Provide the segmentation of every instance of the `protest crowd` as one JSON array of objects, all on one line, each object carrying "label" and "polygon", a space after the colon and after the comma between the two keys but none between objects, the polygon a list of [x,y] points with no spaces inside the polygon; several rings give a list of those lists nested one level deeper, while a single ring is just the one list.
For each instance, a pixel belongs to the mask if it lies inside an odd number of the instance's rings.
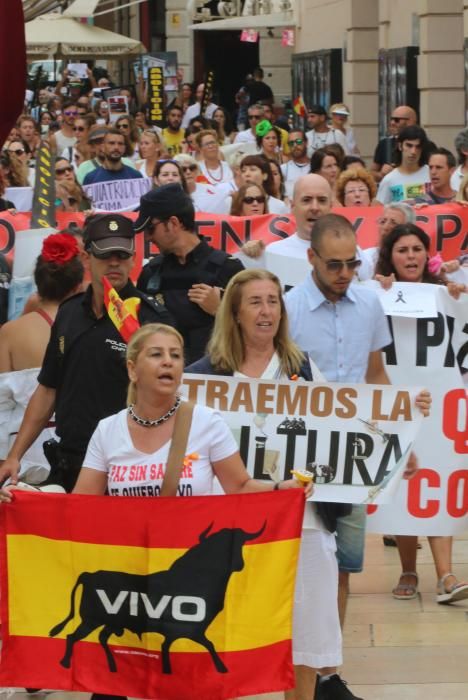
[{"label": "protest crowd", "polygon": [[[462,215],[468,205],[468,128],[453,134],[453,143],[434,144],[410,106],[394,105],[386,137],[377,142],[371,164],[361,158],[346,103],[305,105],[304,116],[284,114],[259,68],[237,95],[235,114],[218,105],[206,84],[180,83],[180,94],[164,108],[164,121],[154,124],[144,83],[117,91],[106,76],[96,79],[91,70],[78,93],[63,96],[67,69],[58,84],[39,88],[13,127],[0,152],[0,211],[10,223],[33,208],[34,187],[40,177],[40,148],[44,141],[52,156],[56,215],[70,214],[67,225],[45,235],[31,265],[31,287],[21,309],[14,299],[16,256],[0,256],[0,454],[1,502],[12,501],[17,483],[25,482],[46,490],[58,485],[67,493],[120,496],[195,495],[246,493],[303,488],[308,499],[314,486],[291,477],[275,479],[246,471],[239,446],[219,412],[198,403],[187,418],[178,390],[184,374],[256,380],[387,385],[394,381],[388,370],[389,349],[397,332],[380,300],[384,291],[437,288],[451,307],[468,309],[468,257],[466,248],[441,254],[432,244],[437,231],[418,224],[434,206],[451,204]],[[363,570],[367,506],[348,502],[322,502],[312,495],[305,508],[293,611],[293,658],[296,686],[285,695],[296,700],[359,700],[339,674],[350,576]],[[453,570],[451,534],[406,530],[396,524],[385,529],[385,542],[398,548],[403,572],[389,595],[404,602],[418,596],[417,536],[427,534],[435,566],[434,596],[441,605],[468,601],[468,580]],[[235,228],[238,217],[267,224],[271,219],[292,223],[287,235],[243,240],[230,251],[199,234],[197,222],[204,217]],[[193,479],[179,470],[171,487],[160,474],[135,482],[119,473],[116,464],[141,465],[142,455],[177,472],[176,460],[193,455]],[[426,381],[413,399],[415,413],[430,415],[433,389]],[[416,446],[407,457],[402,480],[416,479],[422,459]],[[465,353],[455,350],[458,387],[465,391],[468,367]],[[372,236],[361,241],[352,224],[359,208]],[[106,88],[123,97],[124,111],[113,112]],[[139,239],[144,261],[136,275],[135,258]],[[123,316],[115,322],[115,303]],[[463,335],[452,328],[454,342]]]}]

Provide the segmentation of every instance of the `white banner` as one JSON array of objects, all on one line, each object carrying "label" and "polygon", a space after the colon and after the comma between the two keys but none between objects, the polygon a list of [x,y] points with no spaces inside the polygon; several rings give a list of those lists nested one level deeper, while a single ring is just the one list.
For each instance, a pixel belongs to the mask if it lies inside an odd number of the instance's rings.
[{"label": "white banner", "polygon": [[256,478],[272,478],[276,481],[291,478],[291,470],[308,468],[315,476],[315,500],[357,503],[384,503],[392,499],[402,475],[409,453],[422,420],[421,414],[413,405],[418,388],[409,389],[395,386],[322,384],[300,381],[273,381],[190,374],[185,374],[183,381],[184,394],[192,400],[221,411],[238,442],[241,456],[250,474]]},{"label": "white banner", "polygon": [[369,510],[368,526],[371,531],[398,534],[444,535],[461,533],[468,528],[468,391],[459,367],[468,368],[468,294],[463,294],[458,301],[450,297],[445,288],[434,285],[430,292],[435,294],[437,313],[433,318],[414,318],[394,317],[390,318],[394,342],[384,353],[387,371],[392,381],[403,385],[407,383],[423,385],[431,391],[433,402],[430,417],[424,419],[414,447],[421,469],[411,481],[401,483],[392,505]]},{"label": "white banner", "polygon": [[93,209],[107,211],[119,212],[132,210],[139,206],[140,202],[140,198],[150,190],[152,186],[152,182],[151,178],[134,178],[136,179],[115,180],[111,180],[82,186],[87,197],[91,200]]}]

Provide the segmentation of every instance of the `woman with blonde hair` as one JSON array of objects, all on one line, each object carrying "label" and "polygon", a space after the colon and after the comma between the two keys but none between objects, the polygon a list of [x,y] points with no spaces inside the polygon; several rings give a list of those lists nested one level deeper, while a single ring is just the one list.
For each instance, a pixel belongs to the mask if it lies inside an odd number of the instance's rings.
[{"label": "woman with blonde hair", "polygon": [[[187,367],[185,372],[274,380],[312,380],[312,370],[317,378],[316,369],[289,336],[287,315],[283,300],[281,283],[275,275],[265,269],[247,269],[234,276],[227,285],[216,318],[207,356]],[[293,659],[297,690],[288,694],[289,700],[315,696],[316,668],[338,666],[342,664],[341,637],[337,600],[338,590],[338,573],[334,533],[337,516],[349,513],[349,507],[338,504],[306,503],[294,602],[293,629]]]},{"label": "woman with blonde hair", "polygon": [[460,183],[458,191],[455,197],[455,200],[465,206],[468,205],[468,174],[463,177]]},{"label": "woman with blonde hair", "polygon": [[375,196],[377,191],[377,187],[374,178],[363,168],[356,167],[345,171],[340,174],[336,182],[335,192],[337,201],[343,206],[348,207],[365,207],[373,205]]},{"label": "woman with blonde hair", "polygon": [[139,155],[142,158],[135,163],[137,169],[142,173],[143,177],[150,177],[154,171],[157,162],[161,156],[163,145],[157,133],[150,129],[145,129],[142,133],[139,140]]},{"label": "woman with blonde hair", "polygon": [[[300,484],[292,479],[280,482],[279,486],[270,481],[252,479],[247,472],[241,459],[234,437],[218,412],[205,406],[186,404],[178,394],[184,367],[183,337],[174,328],[161,324],[147,324],[134,333],[127,347],[127,368],[130,381],[127,398],[127,408],[100,421],[90,441],[74,493],[103,495],[107,491],[112,496],[160,496],[163,480],[159,471],[154,475],[149,465],[162,464],[165,473],[169,461],[171,445],[179,412],[189,413],[186,435],[179,434],[179,440],[187,439],[185,453],[192,455],[192,467],[189,473],[181,475],[177,495],[210,495],[213,490],[214,476],[218,478],[226,493],[248,493],[299,488]],[[130,466],[147,464],[146,477],[135,485],[132,481],[115,479],[116,471],[111,466],[124,463]],[[305,491],[306,497],[312,493],[309,486]]]}]

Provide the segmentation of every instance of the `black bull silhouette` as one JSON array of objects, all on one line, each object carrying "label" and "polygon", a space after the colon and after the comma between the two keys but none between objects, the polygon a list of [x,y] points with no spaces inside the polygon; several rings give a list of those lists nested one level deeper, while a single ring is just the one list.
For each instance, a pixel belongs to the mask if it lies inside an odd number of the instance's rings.
[{"label": "black bull silhouette", "polygon": [[[163,673],[171,673],[170,646],[176,639],[187,638],[205,647],[210,654],[217,671],[225,674],[228,670],[205,633],[208,627],[224,606],[226,590],[232,573],[244,569],[242,550],[244,543],[260,536],[266,527],[266,521],[260,530],[254,533],[248,533],[239,528],[223,529],[208,536],[212,524],[199,535],[199,543],[192,547],[173,563],[169,569],[146,575],[138,575],[115,571],[84,572],[79,575],[72,590],[70,612],[64,620],[50,630],[49,635],[53,637],[60,633],[75,616],[75,597],[78,586],[83,586],[79,612],[81,621],[76,630],[67,636],[65,654],[60,663],[66,668],[70,668],[74,644],[83,639],[100,627],[99,641],[106,655],[110,672],[117,672],[116,662],[107,643],[111,635],[122,636],[125,629],[139,635],[150,632],[157,633],[165,637],[161,648]],[[168,603],[177,599],[185,605],[185,614],[179,604],[178,613],[174,617],[174,606]],[[194,610],[194,599],[201,601],[200,607]]]}]

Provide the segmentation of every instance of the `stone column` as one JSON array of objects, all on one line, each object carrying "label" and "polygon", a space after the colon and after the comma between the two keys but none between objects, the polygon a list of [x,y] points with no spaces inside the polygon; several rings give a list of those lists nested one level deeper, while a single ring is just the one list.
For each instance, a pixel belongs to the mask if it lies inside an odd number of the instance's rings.
[{"label": "stone column", "polygon": [[343,99],[351,111],[350,124],[353,128],[361,154],[368,162],[372,158],[377,141],[378,111],[378,42],[379,38],[378,21],[378,3],[374,0],[347,0],[345,7],[345,24],[346,30],[344,63],[343,68]]},{"label": "stone column", "polygon": [[[457,131],[464,127],[465,121],[464,50],[464,27],[463,16],[467,14],[468,3],[466,2],[465,13],[463,0],[419,0],[420,34],[420,54],[418,58],[418,84],[420,91],[420,123],[428,132],[430,137],[436,144],[445,146],[453,150],[453,139]],[[468,22],[465,18],[465,25],[468,29]]]}]

